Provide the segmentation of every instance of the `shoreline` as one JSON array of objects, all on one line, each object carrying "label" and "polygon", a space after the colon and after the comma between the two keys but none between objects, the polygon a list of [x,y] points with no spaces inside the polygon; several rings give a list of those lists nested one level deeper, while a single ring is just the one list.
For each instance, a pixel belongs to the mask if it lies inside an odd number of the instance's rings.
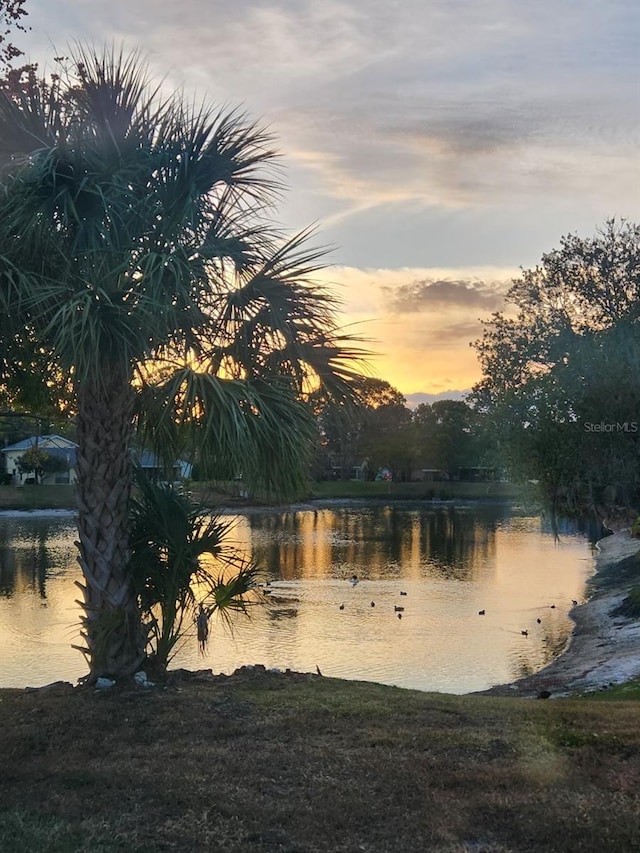
[{"label": "shoreline", "polygon": [[589,583],[593,591],[586,602],[573,608],[569,614],[575,625],[566,648],[561,654],[540,671],[511,683],[498,685],[466,695],[503,696],[526,698],[541,698],[543,692],[557,698],[598,691],[640,677],[640,620],[611,615],[638,582],[625,577],[615,578],[615,567],[630,559],[640,560],[640,539],[632,538],[629,530],[622,530],[599,541],[596,546],[595,572]]}]

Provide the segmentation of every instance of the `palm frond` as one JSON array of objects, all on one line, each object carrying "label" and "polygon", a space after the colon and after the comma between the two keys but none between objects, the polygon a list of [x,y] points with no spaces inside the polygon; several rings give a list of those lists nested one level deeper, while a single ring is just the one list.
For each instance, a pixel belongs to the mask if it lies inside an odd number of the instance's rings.
[{"label": "palm frond", "polygon": [[164,458],[177,458],[185,452],[190,458],[198,458],[218,479],[230,479],[242,474],[250,487],[281,497],[297,493],[304,489],[311,444],[315,435],[315,426],[310,408],[301,400],[291,382],[283,378],[276,381],[226,379],[183,366],[165,380],[153,385],[148,383],[141,389],[138,408],[139,427],[145,441]]},{"label": "palm frond", "polygon": [[23,162],[25,157],[35,151],[47,149],[53,144],[60,126],[61,116],[61,107],[58,96],[59,91],[57,86],[49,86],[41,82],[28,87],[17,101],[5,92],[0,90],[0,167],[6,168]]},{"label": "palm frond", "polygon": [[199,639],[203,647],[206,643],[209,617],[217,612],[229,626],[233,615],[240,613],[247,614],[252,602],[246,597],[256,585],[259,570],[252,560],[238,555],[229,538],[233,523],[230,519],[212,515],[192,503],[170,487],[152,483],[141,470],[136,469],[136,490],[130,508],[131,555],[129,569],[147,628],[152,655],[157,666],[164,672],[175,653],[177,645],[189,632],[189,626],[196,622],[201,632]]}]

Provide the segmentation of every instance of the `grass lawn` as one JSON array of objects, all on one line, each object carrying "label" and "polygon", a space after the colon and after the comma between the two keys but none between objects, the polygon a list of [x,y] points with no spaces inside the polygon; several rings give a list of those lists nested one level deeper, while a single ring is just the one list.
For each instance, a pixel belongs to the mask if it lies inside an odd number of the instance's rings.
[{"label": "grass lawn", "polygon": [[[397,483],[342,481],[312,483],[308,497],[312,499],[343,499],[426,500],[433,499],[448,500],[491,499],[535,502],[535,495],[529,486],[506,483]],[[76,509],[74,486],[65,485],[47,486],[0,486],[0,510],[16,509],[20,510],[41,509]],[[194,500],[201,501],[206,505],[217,506],[223,504],[242,505],[250,502],[240,497],[241,483],[236,482],[220,485],[194,482],[188,488]]]},{"label": "grass lawn", "polygon": [[75,487],[71,485],[35,485],[22,487],[10,486],[0,486],[0,510],[15,509],[21,510],[42,509],[75,509],[76,505],[75,494]]},{"label": "grass lawn", "polygon": [[312,484],[310,496],[315,499],[346,498],[365,498],[423,500],[428,499],[448,500],[455,499],[478,499],[529,500],[535,497],[530,486],[509,483],[493,482],[419,482],[409,483],[395,482],[325,481]]},{"label": "grass lawn", "polygon": [[225,853],[289,853],[378,851],[406,853],[429,851],[491,853],[632,851],[640,849],[640,690],[627,686],[596,701],[585,699],[539,701],[421,693],[382,686],[296,674],[277,674],[243,669],[230,678],[183,677],[164,689],[119,688],[103,694],[87,688],[33,692],[0,690],[0,849],[4,851],[221,851]]}]

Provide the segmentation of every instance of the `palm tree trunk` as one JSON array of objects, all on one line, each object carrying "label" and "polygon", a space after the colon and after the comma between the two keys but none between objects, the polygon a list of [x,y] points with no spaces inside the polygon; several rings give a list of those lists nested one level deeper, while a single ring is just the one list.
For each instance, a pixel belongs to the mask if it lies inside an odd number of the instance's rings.
[{"label": "palm tree trunk", "polygon": [[144,657],[143,633],[137,600],[127,568],[129,555],[128,532],[128,507],[131,488],[131,462],[129,452],[132,429],[133,394],[129,377],[105,370],[103,377],[95,383],[81,385],[78,389],[78,408],[77,496],[79,513],[79,561],[84,577],[84,584],[80,584],[84,594],[83,637],[86,643],[85,653],[90,665],[90,681],[101,675],[116,678],[131,675],[140,665]]}]

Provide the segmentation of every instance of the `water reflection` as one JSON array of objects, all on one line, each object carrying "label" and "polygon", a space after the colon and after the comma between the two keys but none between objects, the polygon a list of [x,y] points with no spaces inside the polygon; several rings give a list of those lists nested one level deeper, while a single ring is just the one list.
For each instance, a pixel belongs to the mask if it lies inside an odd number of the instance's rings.
[{"label": "water reflection", "polygon": [[35,591],[42,600],[46,598],[47,577],[56,563],[68,556],[71,551],[71,545],[66,540],[66,522],[64,543],[58,539],[59,521],[45,517],[33,517],[28,519],[3,519],[0,523],[0,596],[9,597]]},{"label": "water reflection", "polygon": [[248,519],[251,540],[261,561],[273,576],[288,580],[313,577],[349,577],[355,568],[365,566],[365,576],[372,579],[395,575],[422,577],[433,575],[462,580],[472,578],[486,569],[495,550],[495,536],[500,516],[497,509],[478,512],[452,507],[427,510],[399,505],[355,509],[351,507],[286,512],[278,515],[251,515]]},{"label": "water reflection", "polygon": [[[372,680],[420,689],[465,692],[507,681],[540,668],[563,649],[572,626],[568,614],[573,598],[581,599],[592,563],[586,538],[574,527],[565,527],[559,540],[537,518],[516,515],[502,507],[439,507],[431,505],[378,504],[257,512],[236,516],[233,536],[240,551],[258,557],[272,586],[266,606],[253,608],[250,622],[239,621],[232,636],[216,624],[207,657],[200,657],[195,642],[186,643],[173,665],[227,672],[248,662],[313,671],[318,664],[325,675]],[[79,612],[74,582],[81,577],[75,557],[73,519],[0,519],[0,685],[19,686],[66,678],[73,681],[87,671],[82,657],[69,646],[77,639]],[[361,581],[353,588],[348,580],[355,573]]]}]

